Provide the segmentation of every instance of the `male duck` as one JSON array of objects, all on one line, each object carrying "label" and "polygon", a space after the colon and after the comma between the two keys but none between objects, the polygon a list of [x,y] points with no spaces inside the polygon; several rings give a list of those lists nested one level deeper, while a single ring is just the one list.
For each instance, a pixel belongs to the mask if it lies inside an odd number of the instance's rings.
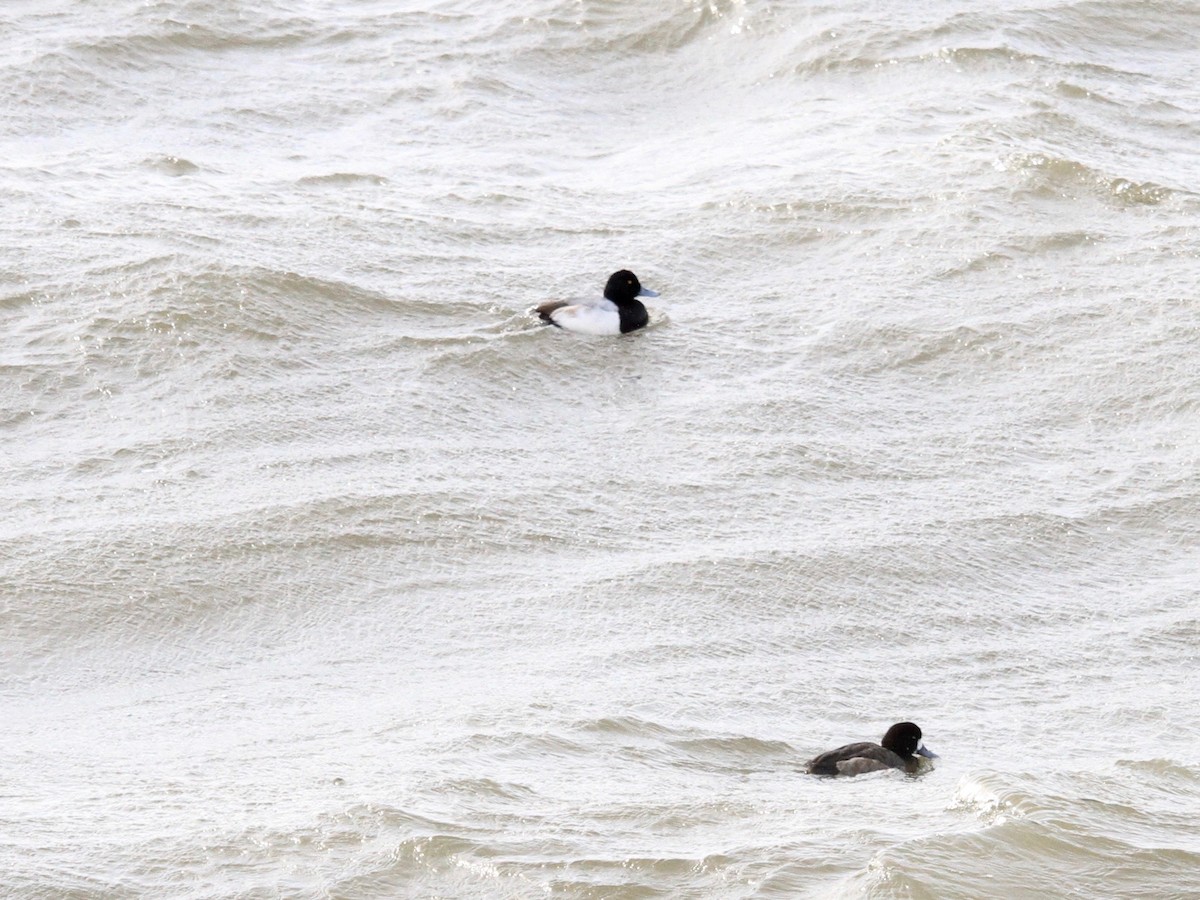
[{"label": "male duck", "polygon": [[628,270],[620,270],[609,277],[603,298],[574,301],[550,301],[535,308],[542,321],[572,332],[595,335],[617,335],[643,328],[649,320],[645,306],[636,298],[640,296],[659,296],[656,292],[642,287],[636,275]]},{"label": "male duck", "polygon": [[913,774],[920,765],[914,754],[928,758],[938,758],[936,754],[921,745],[922,732],[920,728],[912,722],[901,722],[890,727],[879,744],[868,742],[853,743],[818,755],[807,763],[807,773],[818,775],[843,775],[850,776],[888,769],[901,769]]}]

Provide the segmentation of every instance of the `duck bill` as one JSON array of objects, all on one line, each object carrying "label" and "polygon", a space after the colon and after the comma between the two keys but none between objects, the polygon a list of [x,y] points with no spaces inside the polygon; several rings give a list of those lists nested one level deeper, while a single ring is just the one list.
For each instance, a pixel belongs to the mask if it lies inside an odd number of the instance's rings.
[{"label": "duck bill", "polygon": [[935,753],[927,748],[922,744],[916,751],[917,754],[928,759],[936,759],[940,757]]},{"label": "duck bill", "polygon": [[639,292],[637,296],[654,297],[658,297],[659,293],[648,288],[642,287]]}]

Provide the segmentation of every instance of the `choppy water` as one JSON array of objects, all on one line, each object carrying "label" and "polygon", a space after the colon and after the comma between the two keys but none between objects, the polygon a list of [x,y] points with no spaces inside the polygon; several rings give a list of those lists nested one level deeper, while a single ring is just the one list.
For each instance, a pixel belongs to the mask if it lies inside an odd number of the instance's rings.
[{"label": "choppy water", "polygon": [[[1200,897],[1200,685],[1197,215],[1200,211],[1200,6],[1179,2],[839,3],[520,0],[390,3],[45,0],[1,9],[0,230],[0,894],[13,897]],[[593,292],[622,265],[660,292],[646,331],[592,340],[537,327],[527,308],[554,295]],[[943,758],[929,774],[823,781],[797,771],[808,756],[911,717]]]}]

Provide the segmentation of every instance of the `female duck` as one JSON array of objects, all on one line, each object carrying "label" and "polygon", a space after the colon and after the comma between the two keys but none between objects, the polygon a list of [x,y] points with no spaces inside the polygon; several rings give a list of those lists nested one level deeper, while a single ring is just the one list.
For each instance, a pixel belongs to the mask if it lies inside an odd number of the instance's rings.
[{"label": "female duck", "polygon": [[888,769],[901,769],[911,774],[917,770],[919,763],[914,754],[928,758],[937,758],[936,754],[921,745],[922,732],[920,728],[912,722],[901,722],[890,727],[879,744],[868,742],[853,743],[818,755],[807,763],[807,773],[818,775],[843,775],[850,776]]},{"label": "female duck", "polygon": [[643,328],[649,320],[645,306],[636,298],[640,296],[659,296],[656,292],[642,287],[636,275],[627,269],[615,273],[608,279],[603,298],[578,301],[551,301],[537,307],[536,311],[543,321],[576,333],[596,335],[617,335]]}]

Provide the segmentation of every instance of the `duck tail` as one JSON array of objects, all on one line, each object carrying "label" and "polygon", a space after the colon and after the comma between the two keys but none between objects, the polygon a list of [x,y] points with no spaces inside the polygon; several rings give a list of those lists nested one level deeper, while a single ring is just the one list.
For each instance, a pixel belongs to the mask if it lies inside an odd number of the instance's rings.
[{"label": "duck tail", "polygon": [[559,327],[552,317],[553,312],[565,306],[569,305],[567,301],[550,301],[537,306],[534,310],[537,314],[543,323],[552,325]]}]

